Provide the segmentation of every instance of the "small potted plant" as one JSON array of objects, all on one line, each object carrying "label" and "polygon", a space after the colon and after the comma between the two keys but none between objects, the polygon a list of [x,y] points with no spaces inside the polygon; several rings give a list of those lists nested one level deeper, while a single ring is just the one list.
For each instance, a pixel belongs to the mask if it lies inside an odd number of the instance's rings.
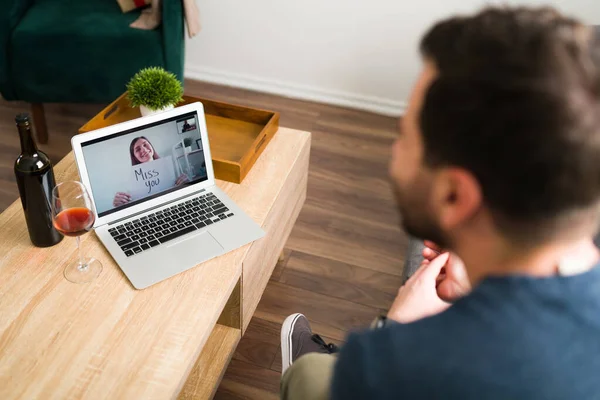
[{"label": "small potted plant", "polygon": [[171,109],[182,100],[183,90],[181,83],[174,74],[166,71],[159,67],[149,67],[141,70],[131,79],[127,85],[128,97],[132,107],[139,107],[142,116],[150,115]]}]

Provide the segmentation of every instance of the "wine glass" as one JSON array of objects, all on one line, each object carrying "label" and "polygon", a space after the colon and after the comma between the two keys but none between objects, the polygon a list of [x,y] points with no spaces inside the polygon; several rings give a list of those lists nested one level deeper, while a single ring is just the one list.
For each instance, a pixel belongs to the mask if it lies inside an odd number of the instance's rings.
[{"label": "wine glass", "polygon": [[85,187],[79,181],[69,181],[58,184],[52,191],[52,211],[54,227],[62,234],[66,236],[76,237],[77,242],[78,260],[74,263],[69,263],[64,270],[64,275],[66,279],[74,283],[85,283],[93,281],[102,272],[102,264],[97,260],[93,258],[84,258],[81,250],[80,241],[80,236],[92,229],[95,219],[92,203],[89,195]]}]

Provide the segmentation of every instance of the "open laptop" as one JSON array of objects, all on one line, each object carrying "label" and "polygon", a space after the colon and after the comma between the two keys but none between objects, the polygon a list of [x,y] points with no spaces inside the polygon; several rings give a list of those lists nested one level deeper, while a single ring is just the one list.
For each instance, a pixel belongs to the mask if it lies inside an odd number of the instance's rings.
[{"label": "open laptop", "polygon": [[263,236],[263,230],[250,218],[220,189],[216,187],[203,107],[201,103],[193,103],[158,114],[133,120],[72,137],[72,145],[81,179],[92,199],[96,219],[94,226],[97,235],[135,288],[142,289],[195,266],[200,263],[251,242]]}]

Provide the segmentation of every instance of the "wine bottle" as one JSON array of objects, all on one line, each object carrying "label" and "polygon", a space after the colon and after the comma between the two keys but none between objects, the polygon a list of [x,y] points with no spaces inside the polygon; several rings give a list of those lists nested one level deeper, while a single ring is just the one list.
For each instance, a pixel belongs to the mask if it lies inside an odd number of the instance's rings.
[{"label": "wine bottle", "polygon": [[46,154],[38,150],[32,136],[30,120],[28,114],[19,114],[15,119],[20,136],[21,148],[21,153],[15,162],[14,169],[31,242],[37,247],[49,247],[61,241],[63,237],[55,228],[53,224],[51,204],[52,198],[52,191],[56,184],[51,162]]}]

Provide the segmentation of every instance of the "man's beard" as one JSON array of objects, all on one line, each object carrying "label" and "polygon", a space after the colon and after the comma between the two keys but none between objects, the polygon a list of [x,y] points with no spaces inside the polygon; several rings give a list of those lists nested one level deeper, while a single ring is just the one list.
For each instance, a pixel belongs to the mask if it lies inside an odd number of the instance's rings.
[{"label": "man's beard", "polygon": [[410,235],[425,240],[431,241],[443,248],[449,248],[450,242],[445,234],[435,220],[433,212],[428,208],[429,190],[424,184],[416,184],[406,190],[402,190],[393,182],[397,205],[401,218],[401,227]]}]

